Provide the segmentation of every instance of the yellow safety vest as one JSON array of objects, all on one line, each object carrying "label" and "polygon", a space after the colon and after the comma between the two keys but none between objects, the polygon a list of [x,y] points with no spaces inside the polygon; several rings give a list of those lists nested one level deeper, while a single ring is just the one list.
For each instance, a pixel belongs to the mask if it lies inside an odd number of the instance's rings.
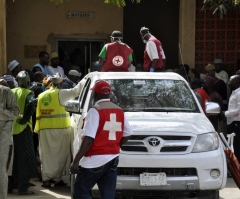
[{"label": "yellow safety vest", "polygon": [[48,90],[42,93],[38,96],[38,101],[36,114],[36,118],[35,133],[39,133],[40,130],[47,129],[60,129],[69,128],[71,125],[70,119],[70,115],[66,110],[65,112],[65,107],[60,104],[59,99],[59,89],[53,87]]},{"label": "yellow safety vest", "polygon": [[27,124],[22,125],[17,122],[17,120],[22,118],[23,117],[25,108],[26,100],[27,96],[32,92],[28,89],[22,88],[18,87],[20,88],[16,88],[12,89],[13,93],[14,93],[18,104],[20,109],[20,113],[18,118],[17,119],[13,121],[13,135],[16,135],[21,133],[29,126],[32,131],[32,119],[26,123]]}]

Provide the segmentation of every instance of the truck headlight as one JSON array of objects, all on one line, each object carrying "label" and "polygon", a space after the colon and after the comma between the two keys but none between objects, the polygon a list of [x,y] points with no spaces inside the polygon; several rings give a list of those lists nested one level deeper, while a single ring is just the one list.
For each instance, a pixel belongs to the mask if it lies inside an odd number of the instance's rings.
[{"label": "truck headlight", "polygon": [[210,133],[199,135],[198,135],[194,146],[192,152],[196,153],[197,152],[201,152],[212,151],[218,149],[219,145],[219,138],[217,133],[216,132],[214,133]]}]

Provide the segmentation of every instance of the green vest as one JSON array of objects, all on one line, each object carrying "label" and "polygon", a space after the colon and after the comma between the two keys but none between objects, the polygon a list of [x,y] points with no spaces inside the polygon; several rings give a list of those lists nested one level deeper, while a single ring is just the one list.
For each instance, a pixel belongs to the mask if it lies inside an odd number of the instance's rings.
[{"label": "green vest", "polygon": [[17,122],[17,120],[22,118],[23,117],[26,103],[26,99],[27,97],[31,92],[30,90],[23,88],[19,88],[21,87],[12,89],[13,93],[14,93],[18,104],[20,109],[20,113],[18,118],[17,119],[13,121],[13,135],[16,135],[22,133],[27,127],[28,125],[32,130],[32,119],[26,123],[27,124],[22,125]]},{"label": "green vest", "polygon": [[60,104],[59,99],[59,90],[60,89],[51,87],[50,89],[42,93],[38,96],[38,102],[36,114],[36,118],[35,133],[39,133],[40,130],[47,129],[62,129],[71,127],[70,116],[70,115],[65,109],[65,107]]}]

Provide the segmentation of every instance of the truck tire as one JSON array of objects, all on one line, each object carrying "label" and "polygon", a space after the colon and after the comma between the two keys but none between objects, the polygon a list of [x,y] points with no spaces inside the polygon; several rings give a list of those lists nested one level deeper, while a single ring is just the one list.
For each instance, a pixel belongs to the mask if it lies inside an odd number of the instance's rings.
[{"label": "truck tire", "polygon": [[214,190],[210,191],[202,191],[198,192],[197,197],[199,199],[217,199],[221,198],[219,196],[219,191],[217,190]]}]

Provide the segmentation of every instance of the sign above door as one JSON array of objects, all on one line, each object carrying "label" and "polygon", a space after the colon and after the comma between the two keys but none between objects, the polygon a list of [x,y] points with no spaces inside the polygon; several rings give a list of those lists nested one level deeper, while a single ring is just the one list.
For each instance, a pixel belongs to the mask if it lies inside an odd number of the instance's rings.
[{"label": "sign above door", "polygon": [[68,15],[69,18],[93,18],[94,14],[92,13],[78,12],[69,12]]}]

